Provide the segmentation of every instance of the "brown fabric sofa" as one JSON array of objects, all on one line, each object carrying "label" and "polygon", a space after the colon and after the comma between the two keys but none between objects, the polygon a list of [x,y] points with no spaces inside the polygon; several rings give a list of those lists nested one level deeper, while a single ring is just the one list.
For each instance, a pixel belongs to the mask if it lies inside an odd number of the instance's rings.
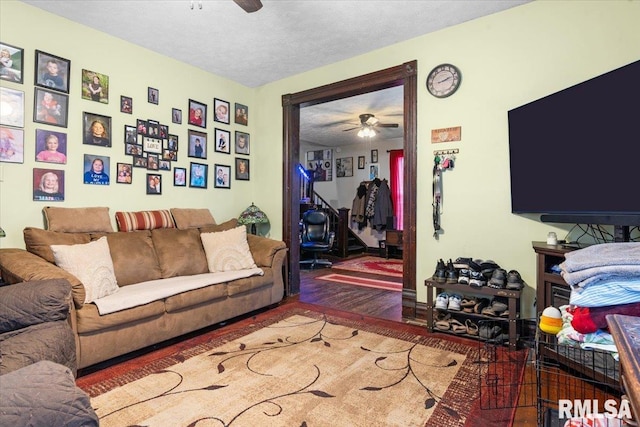
[{"label": "brown fabric sofa", "polygon": [[[235,219],[221,224],[202,225],[199,217],[195,228],[189,228],[192,224],[183,222],[182,229],[177,227],[125,232],[106,231],[104,226],[97,227],[95,232],[77,231],[88,228],[80,224],[84,221],[77,217],[71,222],[75,232],[52,231],[54,221],[49,221],[47,230],[29,227],[24,230],[26,249],[0,249],[0,272],[4,281],[8,283],[48,279],[66,279],[72,286],[73,303],[71,321],[76,340],[78,368],[83,368],[232,318],[280,302],[284,295],[283,267],[287,249],[284,242],[247,234],[247,241],[254,262],[265,274],[212,285],[184,292],[142,305],[103,315],[94,303],[85,303],[85,287],[76,277],[55,265],[50,245],[70,245],[88,243],[106,235],[117,281],[120,288],[152,280],[182,277],[208,272],[206,258],[199,233],[222,231],[237,227]],[[65,215],[77,215],[68,211]]]}]

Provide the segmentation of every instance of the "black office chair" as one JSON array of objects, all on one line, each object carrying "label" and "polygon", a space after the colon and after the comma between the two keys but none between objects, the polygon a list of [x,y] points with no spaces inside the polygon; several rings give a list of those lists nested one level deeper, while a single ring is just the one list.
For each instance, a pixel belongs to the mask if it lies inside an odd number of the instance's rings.
[{"label": "black office chair", "polygon": [[305,260],[301,260],[299,264],[309,264],[309,268],[313,268],[318,264],[329,268],[332,264],[330,260],[317,258],[319,253],[326,253],[330,251],[333,245],[335,233],[329,231],[329,217],[327,213],[321,210],[309,210],[304,213],[301,222],[301,253],[308,252],[313,252],[313,259]]}]

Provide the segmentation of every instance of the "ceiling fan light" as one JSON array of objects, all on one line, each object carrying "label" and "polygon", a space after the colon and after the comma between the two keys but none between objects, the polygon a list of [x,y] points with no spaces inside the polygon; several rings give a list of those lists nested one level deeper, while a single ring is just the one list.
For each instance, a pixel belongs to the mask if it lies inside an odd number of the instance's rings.
[{"label": "ceiling fan light", "polygon": [[363,138],[365,137],[365,129],[360,129],[357,134],[358,137]]}]

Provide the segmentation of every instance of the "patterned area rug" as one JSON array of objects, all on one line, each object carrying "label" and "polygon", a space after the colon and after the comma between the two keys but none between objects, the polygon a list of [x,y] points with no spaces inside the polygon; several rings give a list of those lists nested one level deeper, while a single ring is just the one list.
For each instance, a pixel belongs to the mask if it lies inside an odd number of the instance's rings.
[{"label": "patterned area rug", "polygon": [[374,279],[370,279],[361,277],[338,274],[329,274],[314,278],[317,280],[323,280],[346,284],[381,289],[401,292],[404,285],[400,282],[394,282]]},{"label": "patterned area rug", "polygon": [[478,411],[480,373],[486,366],[477,362],[484,357],[482,347],[462,339],[441,339],[431,334],[416,334],[407,330],[421,329],[406,325],[399,331],[358,319],[339,317],[300,307],[277,307],[275,315],[254,319],[249,326],[207,339],[194,346],[145,363],[125,372],[115,369],[119,373],[92,384],[91,379],[78,378],[78,383],[89,395],[103,427],[130,425],[161,426],[314,426],[334,424],[356,426],[461,426],[475,418],[472,413]]},{"label": "patterned area rug", "polygon": [[351,271],[376,274],[402,278],[403,276],[403,261],[395,259],[388,259],[370,256],[363,257],[336,263],[334,263],[331,268],[337,270]]}]

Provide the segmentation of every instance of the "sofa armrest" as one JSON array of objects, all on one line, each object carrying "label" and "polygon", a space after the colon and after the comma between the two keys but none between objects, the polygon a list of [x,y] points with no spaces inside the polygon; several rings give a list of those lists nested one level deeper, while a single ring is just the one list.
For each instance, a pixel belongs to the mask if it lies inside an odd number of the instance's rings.
[{"label": "sofa armrest", "polygon": [[71,285],[64,279],[52,279],[50,280],[33,281],[0,287],[0,333],[12,331],[38,324],[66,319],[70,312],[71,296]]},{"label": "sofa armrest", "polygon": [[247,240],[253,259],[258,267],[273,267],[274,256],[280,251],[287,250],[286,244],[284,242],[260,236],[249,234],[247,234]]},{"label": "sofa armrest", "polygon": [[73,300],[77,309],[83,306],[85,298],[85,291],[84,287],[78,278],[53,264],[34,254],[22,249],[0,249],[0,272],[4,281],[8,283],[12,284],[37,280],[58,279],[65,279],[71,284]]}]

